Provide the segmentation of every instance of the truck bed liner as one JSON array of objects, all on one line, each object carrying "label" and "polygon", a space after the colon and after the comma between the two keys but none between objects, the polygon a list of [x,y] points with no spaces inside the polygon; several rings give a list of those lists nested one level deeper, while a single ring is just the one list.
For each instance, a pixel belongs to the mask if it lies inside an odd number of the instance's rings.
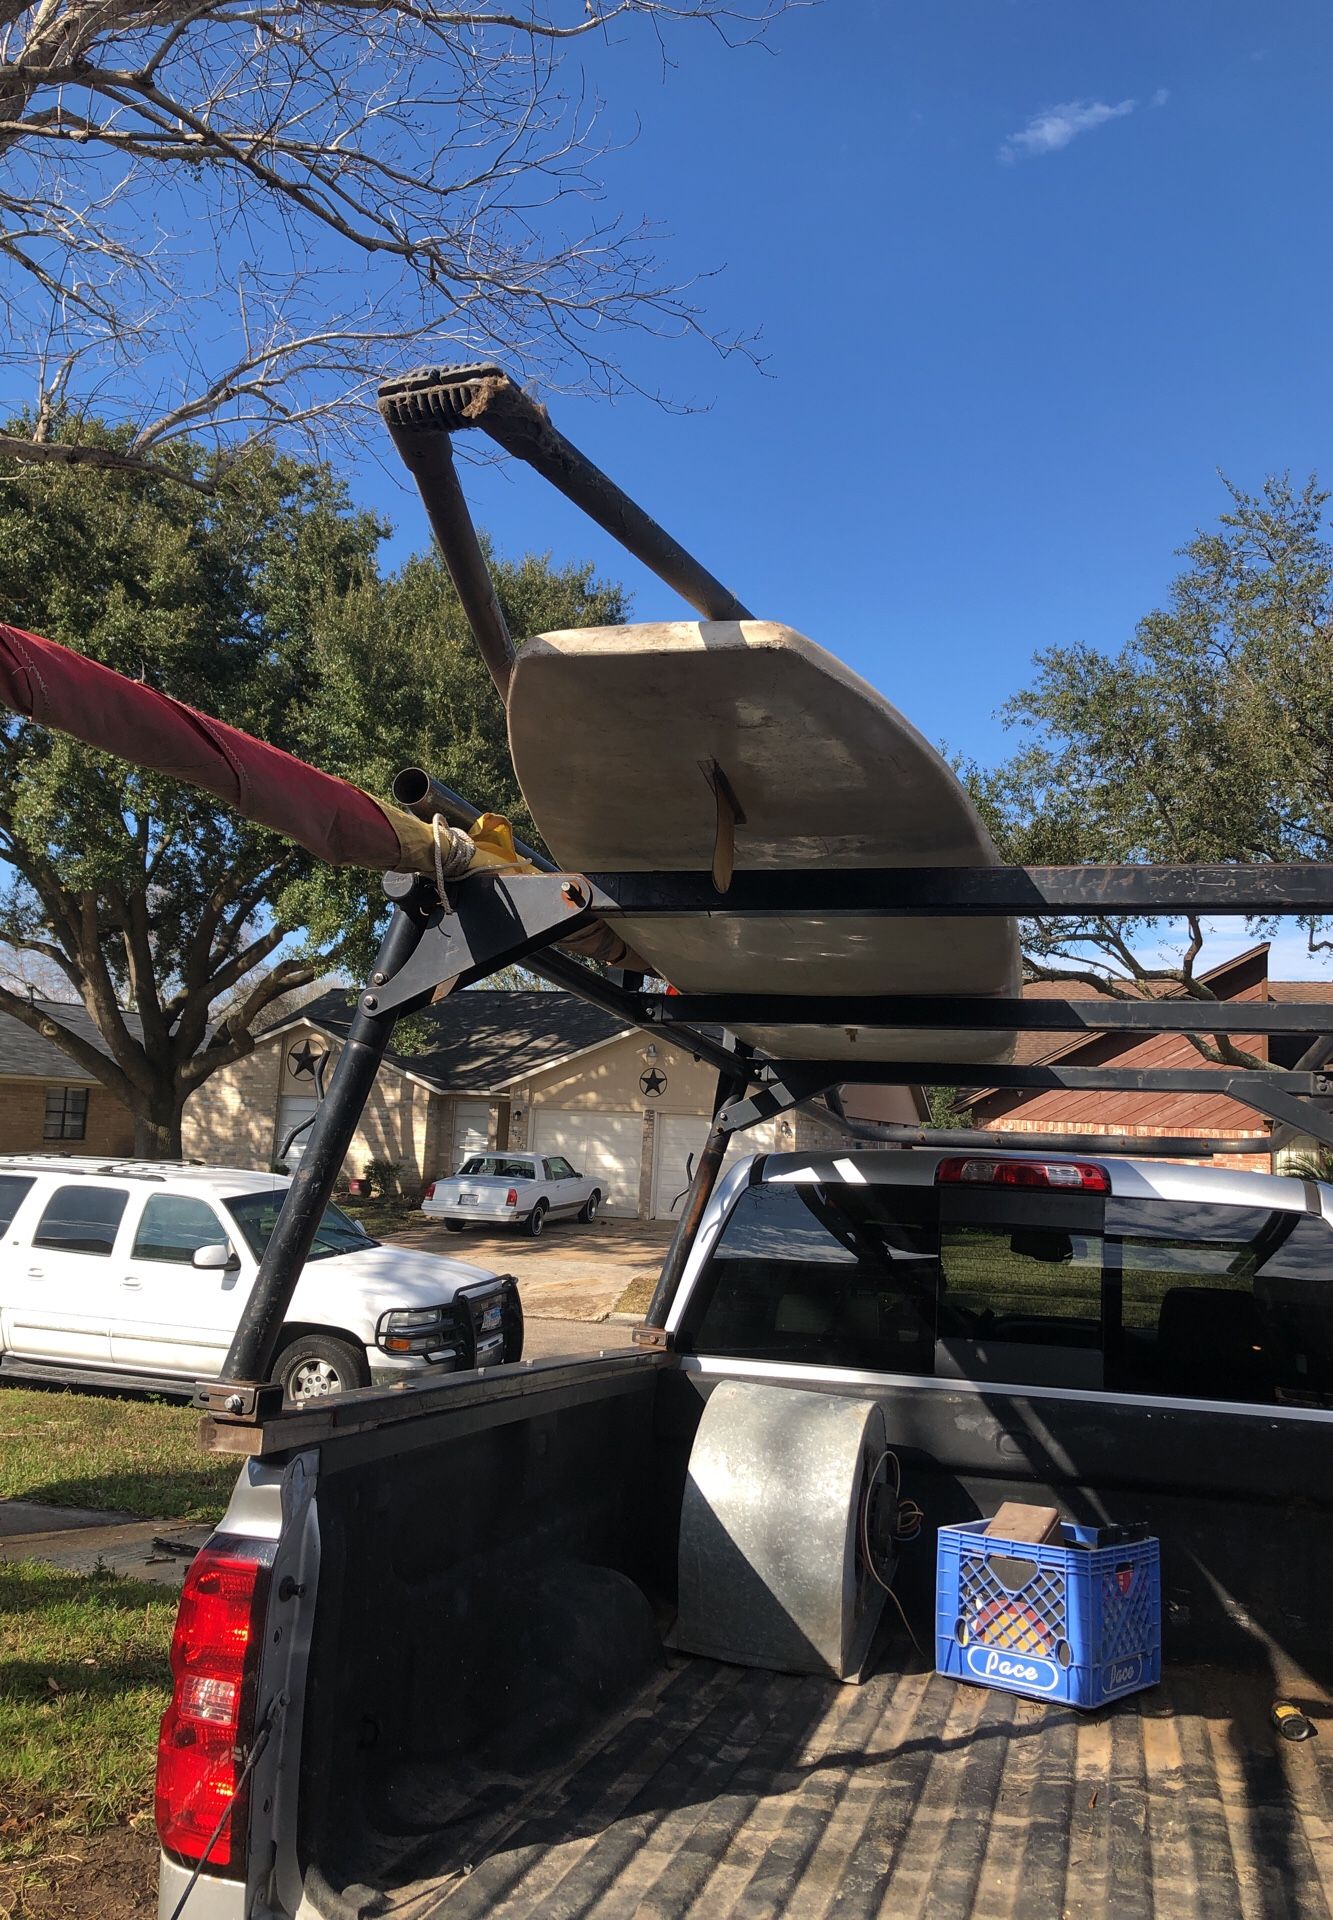
[{"label": "truck bed liner", "polygon": [[1199,1668],[1171,1670],[1159,1688],[1092,1715],[953,1683],[921,1670],[882,1674],[854,1688],[672,1656],[661,1677],[564,1765],[529,1781],[403,1769],[357,1844],[359,1870],[340,1888],[308,1886],[318,1912],[415,1920],[634,1920],[764,1920],[784,1914],[795,1920],[925,1920],[1112,1916],[1123,1920],[1329,1920],[1333,1881],[1333,1754],[1326,1739],[1286,1744],[1271,1729],[1272,1678]]}]

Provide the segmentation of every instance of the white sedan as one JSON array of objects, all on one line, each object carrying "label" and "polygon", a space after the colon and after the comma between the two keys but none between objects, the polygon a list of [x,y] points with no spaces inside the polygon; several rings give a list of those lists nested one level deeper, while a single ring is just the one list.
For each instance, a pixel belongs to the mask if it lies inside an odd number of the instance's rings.
[{"label": "white sedan", "polygon": [[594,1178],[577,1173],[563,1156],[498,1151],[469,1154],[456,1176],[436,1178],[426,1189],[421,1206],[426,1215],[443,1220],[447,1231],[460,1232],[466,1227],[511,1224],[523,1227],[532,1238],[540,1235],[548,1218],[573,1217],[590,1223],[601,1205],[602,1193]]}]

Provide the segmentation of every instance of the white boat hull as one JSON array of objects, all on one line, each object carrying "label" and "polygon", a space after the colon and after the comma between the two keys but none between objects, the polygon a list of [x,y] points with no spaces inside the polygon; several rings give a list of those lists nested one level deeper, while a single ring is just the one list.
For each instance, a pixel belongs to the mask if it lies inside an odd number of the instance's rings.
[{"label": "white boat hull", "polygon": [[[509,695],[509,739],[518,780],[543,837],[561,865],[575,871],[709,870],[713,863],[718,806],[707,770],[720,767],[745,819],[735,827],[735,871],[997,864],[996,852],[972,802],[942,757],[884,698],[817,645],[780,624],[750,621],[648,625],[547,634],[521,648]],[[1016,924],[1004,918],[834,916],[730,917],[721,893],[716,915],[618,920],[622,936],[681,992],[813,995],[921,994],[1018,995],[1021,969]],[[816,1012],[810,1025],[736,1026],[737,1035],[776,1057],[993,1063],[1010,1057],[1013,1033],[826,1027]]]}]

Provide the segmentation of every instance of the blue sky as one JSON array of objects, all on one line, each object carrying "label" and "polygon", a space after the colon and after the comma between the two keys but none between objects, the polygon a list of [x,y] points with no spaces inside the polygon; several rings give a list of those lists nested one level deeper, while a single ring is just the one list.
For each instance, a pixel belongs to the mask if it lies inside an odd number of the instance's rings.
[{"label": "blue sky", "polygon": [[[1307,3],[1262,10],[1222,0],[1098,6],[1030,0],[939,0],[932,6],[829,1],[778,20],[765,51],[726,52],[705,32],[677,32],[668,74],[646,38],[589,61],[616,133],[639,136],[603,167],[610,204],[669,225],[660,251],[675,272],[724,267],[700,293],[718,329],[762,328],[765,375],[689,341],[627,340],[631,373],[704,412],[680,417],[641,399],[552,401],[556,420],[763,614],[790,622],[844,656],[934,737],[987,757],[1005,749],[992,712],[1025,678],[1035,649],[1077,637],[1117,646],[1171,578],[1174,549],[1223,506],[1218,467],[1246,486],[1285,466],[1302,473],[1322,461],[1329,397],[1329,95],[1333,10]],[[476,512],[504,545],[590,556],[634,586],[639,618],[670,615],[678,604],[528,475],[504,471],[468,481]],[[423,537],[421,514],[387,475],[367,465],[357,487],[398,521],[402,551]]]},{"label": "blue sky", "polygon": [[[718,329],[761,327],[765,374],[690,342],[627,341],[630,372],[704,412],[678,416],[641,399],[553,401],[556,421],[765,616],[786,620],[841,655],[933,737],[988,760],[1007,750],[994,710],[1026,680],[1035,650],[1078,637],[1114,649],[1165,591],[1178,546],[1225,503],[1218,468],[1249,488],[1272,470],[1328,467],[1332,9],[1302,2],[1264,10],[1230,0],[1119,0],[1113,7],[1038,0],[937,0],[932,6],[830,0],[777,21],[766,51],[727,52],[703,34],[678,34],[668,74],[647,42],[589,62],[594,80],[613,87],[610,124],[639,134],[604,170],[610,203],[668,223],[662,254],[675,271],[725,267],[700,293]],[[476,513],[503,545],[590,557],[634,587],[638,618],[673,616],[679,603],[525,473],[488,470],[468,478]],[[385,473],[366,468],[362,486],[401,526],[398,549],[420,540],[421,515]]]}]

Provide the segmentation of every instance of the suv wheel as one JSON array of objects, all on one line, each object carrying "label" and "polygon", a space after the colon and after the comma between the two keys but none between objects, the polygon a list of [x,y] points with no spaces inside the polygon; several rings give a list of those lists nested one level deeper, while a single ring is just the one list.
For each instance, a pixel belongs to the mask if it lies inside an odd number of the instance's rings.
[{"label": "suv wheel", "polygon": [[526,1223],[526,1232],[530,1237],[535,1238],[539,1237],[543,1230],[547,1209],[547,1201],[539,1200],[534,1207]]},{"label": "suv wheel", "polygon": [[285,1398],[292,1403],[301,1404],[337,1393],[370,1385],[369,1369],[364,1354],[349,1342],[325,1335],[310,1335],[297,1338],[281,1351],[274,1364],[270,1377],[283,1386]]},{"label": "suv wheel", "polygon": [[601,1196],[599,1190],[594,1190],[578,1213],[578,1220],[586,1224],[592,1222],[595,1217],[601,1202]]}]

